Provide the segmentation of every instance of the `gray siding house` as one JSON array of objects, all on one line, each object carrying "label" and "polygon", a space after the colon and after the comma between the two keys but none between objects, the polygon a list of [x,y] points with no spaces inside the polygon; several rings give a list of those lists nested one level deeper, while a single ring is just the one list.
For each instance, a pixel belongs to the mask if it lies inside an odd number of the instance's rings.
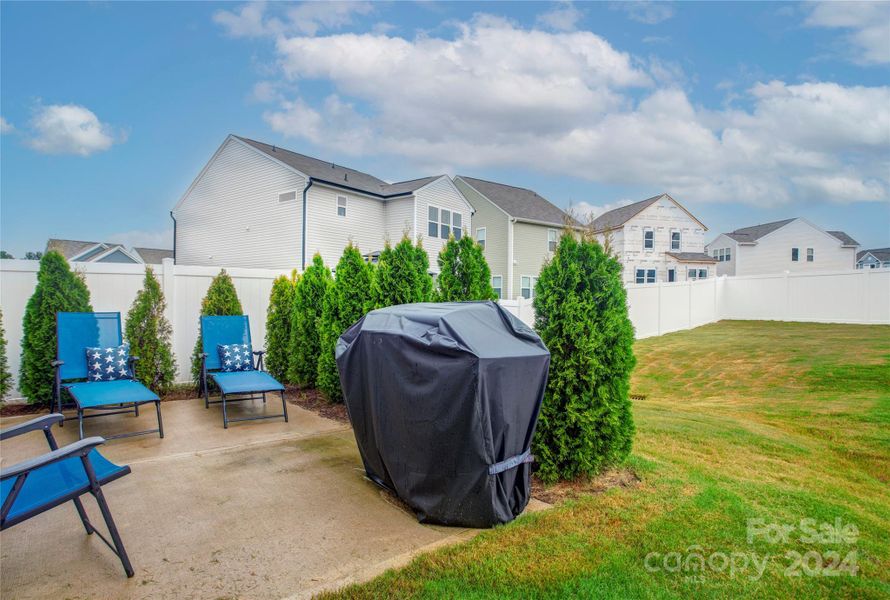
[{"label": "gray siding house", "polygon": [[326,264],[333,268],[350,240],[367,256],[379,252],[387,240],[396,243],[406,234],[412,238],[421,238],[430,258],[431,272],[436,273],[438,253],[453,231],[457,237],[470,228],[473,209],[447,175],[440,175],[391,184],[372,175],[251,139],[229,135],[186,191],[170,214],[174,220],[175,258],[177,264],[303,270],[315,253],[320,253]]},{"label": "gray siding house", "polygon": [[484,247],[484,253],[491,270],[493,287],[499,292],[501,298],[512,299],[517,297],[532,298],[536,281],[544,263],[551,258],[556,247],[561,230],[573,221],[560,209],[532,190],[465,176],[456,176],[454,183],[475,210],[473,218],[473,235]]},{"label": "gray siding house", "polygon": [[856,269],[867,269],[890,268],[890,248],[878,248],[874,249],[863,250],[857,253],[857,258]]}]

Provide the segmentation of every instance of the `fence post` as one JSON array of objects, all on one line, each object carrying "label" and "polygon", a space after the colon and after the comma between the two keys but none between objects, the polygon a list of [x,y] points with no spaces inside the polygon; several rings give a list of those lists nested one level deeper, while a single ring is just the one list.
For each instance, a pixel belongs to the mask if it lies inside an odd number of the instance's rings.
[{"label": "fence post", "polygon": [[791,301],[790,278],[790,272],[786,270],[784,273],[785,303],[784,318],[785,321],[791,321]]},{"label": "fence post", "polygon": [[693,284],[691,281],[687,281],[687,322],[687,329],[691,329],[693,320],[692,321],[693,305]]},{"label": "fence post", "polygon": [[663,284],[660,280],[657,284],[657,335],[662,335],[662,286]]}]

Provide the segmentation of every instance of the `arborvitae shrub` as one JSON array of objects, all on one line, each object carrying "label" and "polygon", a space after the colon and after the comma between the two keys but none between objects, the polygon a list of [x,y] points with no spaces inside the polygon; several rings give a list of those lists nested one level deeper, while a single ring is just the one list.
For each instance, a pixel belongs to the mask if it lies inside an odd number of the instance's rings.
[{"label": "arborvitae shrub", "polygon": [[168,391],[172,385],[176,374],[176,365],[172,347],[172,327],[165,315],[166,303],[160,284],[150,266],[146,266],[143,288],[138,292],[126,319],[125,334],[132,355],[139,357],[134,366],[136,379],[158,394],[162,394]]},{"label": "arborvitae shrub", "polygon": [[441,302],[481,300],[497,300],[497,295],[491,285],[490,269],[484,256],[482,247],[469,236],[463,236],[458,242],[452,235],[439,254],[437,261],[439,266],[438,285],[436,299]]},{"label": "arborvitae shrub", "polygon": [[433,282],[429,272],[429,258],[420,241],[415,246],[407,235],[394,247],[387,243],[378,260],[375,279],[375,303],[377,307],[383,307],[407,303],[426,302],[432,299]]},{"label": "arborvitae shrub", "polygon": [[341,401],[342,397],[339,376],[335,360],[335,351],[337,340],[342,333],[373,307],[372,272],[357,248],[350,243],[345,249],[336,269],[334,282],[326,294],[319,329],[321,340],[321,352],[318,363],[317,386],[331,401]]},{"label": "arborvitae shrub", "polygon": [[[202,302],[200,316],[222,316],[243,315],[243,310],[231,277],[223,269],[212,281]],[[193,353],[191,370],[193,382],[200,388],[201,374],[201,355],[203,351],[202,337],[200,333],[200,322],[198,323],[199,333]]]},{"label": "arborvitae shrub", "polygon": [[288,348],[290,341],[297,274],[295,270],[290,277],[282,275],[273,282],[267,314],[266,327],[266,343],[265,366],[267,371],[278,380],[282,382],[287,381],[288,373]]},{"label": "arborvitae shrub", "polygon": [[314,387],[316,384],[320,346],[319,325],[325,296],[332,283],[331,273],[320,255],[316,254],[311,265],[306,269],[296,284],[291,323],[291,335],[289,347],[289,380],[296,385]]},{"label": "arborvitae shrub", "polygon": [[629,377],[635,363],[632,347],[634,336],[627,309],[626,293],[621,280],[621,266],[615,258],[606,254],[597,242],[587,239],[579,240],[565,232],[551,261],[542,269],[535,290],[535,328],[552,353],[548,383],[533,443],[533,451],[539,465],[538,475],[546,482],[596,474],[605,467],[621,461],[630,453],[634,431],[629,394]]},{"label": "arborvitae shrub", "polygon": [[26,307],[23,322],[22,356],[20,370],[19,389],[31,404],[51,404],[54,381],[54,370],[50,363],[56,358],[56,312],[91,312],[90,295],[82,276],[72,272],[65,258],[58,252],[52,251],[45,254],[40,260],[40,266],[37,276],[37,286]]},{"label": "arborvitae shrub", "polygon": [[5,336],[5,330],[2,321],[2,310],[0,310],[0,401],[4,398],[6,394],[10,391],[12,383],[12,377],[9,369],[7,353],[7,344]]}]

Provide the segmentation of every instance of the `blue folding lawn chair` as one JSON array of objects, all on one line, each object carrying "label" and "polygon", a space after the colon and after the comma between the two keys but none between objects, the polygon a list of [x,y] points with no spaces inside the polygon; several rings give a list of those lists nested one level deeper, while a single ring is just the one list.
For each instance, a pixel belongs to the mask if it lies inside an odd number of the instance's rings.
[{"label": "blue folding lawn chair", "polygon": [[[122,347],[122,338],[120,313],[76,313],[58,312],[56,319],[57,347],[57,358],[52,364],[55,369],[54,405],[61,414],[63,402],[63,390],[69,394],[76,407],[80,438],[84,438],[83,419],[116,414],[134,414],[138,417],[140,404],[155,403],[158,427],[154,429],[111,436],[107,439],[154,433],[164,438],[159,396],[133,378],[133,364],[139,357],[126,356],[127,350]],[[100,350],[102,355],[88,361],[87,349]],[[95,360],[102,369],[92,369],[88,364]],[[113,348],[120,348],[115,352],[104,356],[104,352]],[[86,410],[98,411],[98,414],[84,415]]]},{"label": "blue folding lawn chair", "polygon": [[[4,530],[69,501],[73,502],[88,535],[95,533],[119,558],[128,577],[132,577],[134,572],[103,493],[102,486],[132,472],[128,466],[117,466],[106,459],[95,449],[106,441],[101,437],[90,437],[59,448],[51,431],[52,425],[64,421],[63,414],[49,414],[0,431],[0,440],[5,440],[32,431],[43,430],[50,449],[49,453],[0,469],[0,497],[2,501],[0,512],[0,530]],[[111,539],[106,539],[90,522],[80,497],[88,493],[93,495],[100,509]]]},{"label": "blue folding lawn chair", "polygon": [[[282,417],[288,422],[287,406],[284,395],[284,386],[263,370],[263,350],[252,351],[248,315],[233,316],[201,316],[202,352],[201,384],[205,400],[205,408],[209,408],[210,404],[222,403],[224,428],[228,427],[229,422],[247,421]],[[227,402],[236,402],[260,399],[265,403],[268,392],[280,392],[283,409],[281,414],[253,416],[229,419],[227,412]],[[210,400],[208,378],[212,380],[220,390],[220,400]],[[232,354],[231,358],[226,357],[226,353]]]}]

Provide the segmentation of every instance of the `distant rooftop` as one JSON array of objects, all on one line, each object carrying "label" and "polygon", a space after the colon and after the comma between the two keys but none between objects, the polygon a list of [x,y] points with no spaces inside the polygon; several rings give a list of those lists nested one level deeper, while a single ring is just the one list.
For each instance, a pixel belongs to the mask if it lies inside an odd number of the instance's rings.
[{"label": "distant rooftop", "polygon": [[[798,218],[791,218],[778,221],[751,226],[738,229],[725,235],[741,243],[753,243],[770,233],[779,229],[797,219]],[[845,246],[859,246],[858,242],[843,231],[827,231],[827,233],[838,239]]]},{"label": "distant rooftop", "polygon": [[471,186],[510,216],[519,219],[550,224],[561,227],[568,222],[576,224],[565,212],[532,190],[461,175],[457,176]]},{"label": "distant rooftop", "polygon": [[[46,251],[57,251],[69,260],[77,259],[77,262],[93,262],[97,261],[104,262],[127,262],[151,264],[161,264],[164,258],[173,258],[173,250],[135,247],[129,248],[119,243],[60,239],[50,238],[47,243]],[[112,260],[104,261],[101,259],[115,253],[113,252],[118,249],[130,260]]]}]

